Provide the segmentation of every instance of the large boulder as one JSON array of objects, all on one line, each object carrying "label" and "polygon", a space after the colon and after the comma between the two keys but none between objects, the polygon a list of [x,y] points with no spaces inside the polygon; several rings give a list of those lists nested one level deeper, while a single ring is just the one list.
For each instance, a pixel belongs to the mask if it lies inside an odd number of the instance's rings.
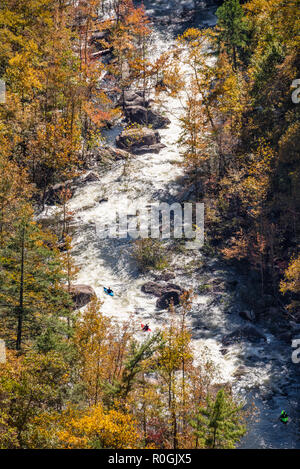
[{"label": "large boulder", "polygon": [[134,154],[140,154],[152,152],[157,153],[166,146],[160,143],[160,136],[158,132],[146,127],[140,128],[126,129],[117,137],[116,142],[117,147],[129,151]]},{"label": "large boulder", "polygon": [[164,284],[160,284],[156,282],[150,281],[142,285],[141,289],[144,293],[151,294],[156,296],[160,296],[167,292],[171,291],[177,291],[181,294],[182,294],[184,290],[179,286],[171,283]]},{"label": "large boulder", "polygon": [[260,342],[261,340],[265,340],[266,342],[266,337],[256,328],[253,326],[248,325],[250,326],[246,326],[238,328],[231,333],[224,336],[223,335],[222,341],[223,345],[227,346],[232,344],[241,342],[243,340],[247,340],[251,342],[256,343]]},{"label": "large boulder", "polygon": [[158,284],[155,282],[148,282],[144,284],[143,284],[141,288],[141,289],[144,293],[151,294],[158,297],[162,295],[163,290],[163,286]]},{"label": "large boulder", "polygon": [[255,313],[251,310],[247,311],[243,311],[239,312],[240,317],[241,317],[246,320],[253,322],[255,321],[256,317]]},{"label": "large boulder", "polygon": [[88,304],[96,295],[96,294],[93,288],[87,285],[77,284],[79,285],[72,285],[70,288],[70,292],[75,308],[76,309],[80,308]]},{"label": "large boulder", "polygon": [[183,293],[177,290],[169,290],[162,294],[158,299],[156,303],[156,307],[159,309],[167,309],[171,303],[173,303],[175,307],[176,306],[180,304],[180,296]]},{"label": "large boulder", "polygon": [[135,106],[142,106],[147,108],[150,104],[150,100],[146,98],[144,98],[142,93],[129,90],[128,91],[124,91],[124,95],[121,96],[119,100],[119,104],[123,106],[123,103],[126,107]]},{"label": "large boulder", "polygon": [[169,283],[164,285],[153,282],[146,282],[141,288],[144,293],[151,294],[158,297],[156,304],[157,309],[167,309],[172,301],[175,306],[180,304],[180,298],[184,291],[181,287],[175,284]]},{"label": "large boulder", "polygon": [[158,281],[163,281],[167,282],[168,281],[176,278],[176,275],[172,272],[165,272],[163,273],[155,276],[155,280]]},{"label": "large boulder", "polygon": [[112,147],[112,146],[108,145],[104,145],[104,146],[99,147],[90,152],[89,156],[88,154],[90,160],[104,165],[108,165],[120,160],[124,160],[128,159],[130,155],[127,151]]},{"label": "large boulder", "polygon": [[145,108],[141,105],[133,105],[126,107],[125,112],[126,118],[131,122],[140,124],[145,125],[151,125],[155,129],[165,128],[172,122],[168,118],[163,116],[158,112],[154,110]]}]

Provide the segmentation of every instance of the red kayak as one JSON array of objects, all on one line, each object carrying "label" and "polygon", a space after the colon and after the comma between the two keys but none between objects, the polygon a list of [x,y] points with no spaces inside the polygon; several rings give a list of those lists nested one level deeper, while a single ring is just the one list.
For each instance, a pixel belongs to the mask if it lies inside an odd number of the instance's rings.
[{"label": "red kayak", "polygon": [[143,324],[141,324],[141,327],[144,332],[151,332],[151,329],[149,327],[146,329],[144,329],[145,325]]}]

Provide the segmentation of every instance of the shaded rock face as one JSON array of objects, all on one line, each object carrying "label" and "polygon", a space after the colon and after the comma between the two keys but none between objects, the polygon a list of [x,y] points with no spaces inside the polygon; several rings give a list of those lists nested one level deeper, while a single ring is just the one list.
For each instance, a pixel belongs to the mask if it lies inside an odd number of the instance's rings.
[{"label": "shaded rock face", "polygon": [[167,117],[163,116],[157,111],[150,108],[151,100],[144,98],[144,97],[142,92],[136,92],[131,90],[129,91],[125,91],[121,97],[119,103],[124,109],[126,118],[129,122],[136,123],[143,125],[151,125],[155,129],[165,128],[170,124],[170,120]]},{"label": "shaded rock face", "polygon": [[171,303],[173,303],[175,307],[176,306],[180,304],[180,297],[182,293],[176,290],[171,290],[166,292],[159,298],[158,299],[156,303],[156,307],[159,309],[167,309]]},{"label": "shaded rock face", "polygon": [[135,122],[144,125],[151,125],[155,129],[166,128],[170,124],[170,120],[166,117],[163,116],[156,111],[151,109],[146,108],[141,105],[133,105],[126,107],[125,112],[126,118],[131,122]]},{"label": "shaded rock face", "polygon": [[240,342],[245,339],[251,342],[256,343],[262,340],[266,341],[266,337],[259,331],[253,326],[248,325],[250,326],[241,327],[237,329],[231,333],[224,336],[223,335],[222,341],[223,345],[227,346],[236,343]]},{"label": "shaded rock face", "polygon": [[130,91],[129,90],[124,92],[124,97],[123,95],[119,101],[119,102],[122,106],[124,104],[125,107],[136,106],[149,107],[150,103],[150,100],[146,99],[144,99],[143,94],[140,92]]},{"label": "shaded rock face", "polygon": [[288,330],[279,334],[277,334],[277,337],[281,340],[290,345],[294,337],[294,335],[292,331],[288,331]]},{"label": "shaded rock face", "polygon": [[129,151],[134,154],[141,154],[151,152],[157,153],[166,146],[160,143],[160,136],[158,132],[153,130],[145,127],[138,129],[126,129],[117,137],[116,141],[116,145],[120,148]]},{"label": "shaded rock face", "polygon": [[70,293],[74,302],[75,309],[80,308],[88,304],[96,294],[93,288],[87,285],[77,284],[79,285],[72,285],[70,288]]},{"label": "shaded rock face", "polygon": [[174,290],[180,292],[178,293],[183,293],[183,290],[180,286],[170,283],[163,285],[159,284],[155,282],[150,281],[142,285],[141,289],[144,293],[151,294],[156,296],[160,296],[165,293],[171,290]]},{"label": "shaded rock face", "polygon": [[246,320],[251,321],[255,321],[256,317],[255,313],[252,311],[243,311],[239,312],[240,317],[241,317]]},{"label": "shaded rock face", "polygon": [[145,293],[154,295],[159,297],[162,294],[163,288],[162,286],[154,282],[146,282],[141,288],[141,290]]},{"label": "shaded rock face", "polygon": [[170,283],[165,285],[161,285],[155,282],[147,282],[141,288],[144,293],[151,294],[158,297],[156,304],[157,309],[167,309],[172,301],[175,306],[180,304],[180,298],[184,291],[180,286]]}]

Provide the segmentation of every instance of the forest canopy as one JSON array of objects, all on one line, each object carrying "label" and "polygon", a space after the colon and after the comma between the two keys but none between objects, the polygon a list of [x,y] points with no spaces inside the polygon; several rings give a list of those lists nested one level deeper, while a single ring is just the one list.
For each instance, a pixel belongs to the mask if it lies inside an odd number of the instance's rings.
[{"label": "forest canopy", "polygon": [[[217,386],[219,371],[204,351],[196,365],[191,333],[186,320],[191,307],[191,294],[181,296],[179,314],[170,303],[168,327],[137,341],[132,319],[118,324],[103,314],[101,302],[94,297],[85,310],[74,307],[72,286],[78,270],[72,257],[72,214],[67,205],[73,193],[67,183],[83,174],[103,140],[103,132],[125,116],[125,93],[137,87],[141,90],[141,104],[144,108],[151,93],[157,101],[184,94],[178,143],[192,200],[205,203],[207,235],[204,251],[216,254],[229,264],[242,265],[257,273],[258,297],[272,296],[285,318],[299,322],[300,260],[298,248],[299,232],[300,175],[299,156],[300,104],[292,101],[293,82],[300,74],[300,21],[296,1],[274,0],[225,0],[216,12],[217,24],[214,28],[188,28],[175,39],[172,49],[153,59],[148,48],[154,30],[142,4],[128,0],[22,0],[2,0],[0,7],[0,79],[6,83],[6,102],[0,105],[0,337],[6,342],[7,360],[0,367],[0,449],[81,448],[150,448],[235,448],[246,431],[247,412],[228,386]],[[165,257],[159,247],[159,263],[139,243],[134,254],[148,267],[165,265]],[[41,223],[37,217],[52,197],[59,208],[53,225]],[[99,161],[104,164],[104,148]],[[184,77],[188,68],[190,81]]]}]

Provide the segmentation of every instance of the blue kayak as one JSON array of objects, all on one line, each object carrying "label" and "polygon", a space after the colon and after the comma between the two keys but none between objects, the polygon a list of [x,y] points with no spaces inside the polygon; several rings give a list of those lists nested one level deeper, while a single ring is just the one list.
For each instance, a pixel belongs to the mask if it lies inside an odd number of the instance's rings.
[{"label": "blue kayak", "polygon": [[114,292],[113,291],[109,292],[108,291],[108,290],[105,286],[104,288],[104,292],[108,295],[112,296],[113,297],[114,296]]}]

